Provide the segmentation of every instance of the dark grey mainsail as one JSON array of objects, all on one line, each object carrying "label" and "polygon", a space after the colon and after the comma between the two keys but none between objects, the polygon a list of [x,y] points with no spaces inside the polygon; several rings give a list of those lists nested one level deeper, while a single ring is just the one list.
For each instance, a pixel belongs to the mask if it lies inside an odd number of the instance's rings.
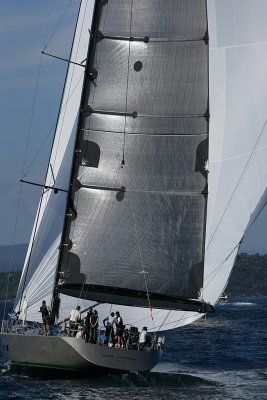
[{"label": "dark grey mainsail", "polygon": [[193,309],[199,303],[187,299],[200,299],[203,279],[204,246],[207,199],[207,172],[209,111],[208,102],[208,44],[206,0],[127,1],[111,0],[96,2],[86,71],[77,139],[60,261],[58,291],[69,295],[112,303],[147,306],[147,292],[154,307]]}]

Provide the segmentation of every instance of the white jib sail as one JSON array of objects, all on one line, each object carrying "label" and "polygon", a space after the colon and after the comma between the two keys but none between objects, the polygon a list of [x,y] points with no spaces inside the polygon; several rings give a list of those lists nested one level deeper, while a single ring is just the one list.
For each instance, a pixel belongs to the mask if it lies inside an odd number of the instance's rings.
[{"label": "white jib sail", "polygon": [[[41,299],[45,299],[49,305],[52,294],[58,257],[58,247],[60,243],[64,212],[66,204],[66,193],[60,193],[53,195],[53,191],[49,190],[42,198],[40,204],[40,210],[34,225],[20,283],[16,303],[16,309],[19,308],[21,298],[26,298],[28,306],[27,315],[28,320],[41,320],[38,310],[38,303]],[[52,150],[46,182],[46,185],[58,187],[62,189],[68,190],[74,142],[76,137],[77,121],[82,90],[84,71],[84,66],[69,63],[69,67],[55,136]],[[89,30],[91,26],[94,0],[86,0],[81,3],[70,60],[76,63],[81,63],[86,59],[90,35]],[[36,237],[38,242],[35,246],[39,248],[32,251],[32,245]],[[40,277],[43,283],[40,289]],[[24,288],[24,281],[26,276],[26,284]],[[52,196],[58,196],[56,200]],[[30,269],[27,268],[30,262]]]}]

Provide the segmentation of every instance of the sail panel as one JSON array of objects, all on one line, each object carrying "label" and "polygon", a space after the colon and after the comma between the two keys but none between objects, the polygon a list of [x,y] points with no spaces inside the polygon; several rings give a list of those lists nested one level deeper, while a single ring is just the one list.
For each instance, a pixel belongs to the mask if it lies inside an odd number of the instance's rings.
[{"label": "sail panel", "polygon": [[[170,136],[166,135],[154,137],[150,135],[127,135],[126,139],[123,135],[111,132],[98,132],[90,131],[85,133],[81,148],[81,160],[77,178],[82,185],[91,185],[109,187],[123,187],[127,190],[166,191],[196,192],[201,193],[204,189],[206,182],[205,162],[207,158],[207,140],[206,135],[186,136]],[[125,165],[121,167],[123,157]]]},{"label": "sail panel", "polygon": [[104,35],[119,36],[123,36],[144,37],[148,35],[153,38],[170,38],[175,39],[201,37],[205,35],[207,29],[205,0],[163,0],[148,0],[144,1],[136,0],[109,0],[103,8],[103,17],[100,22],[99,29]]},{"label": "sail panel", "polygon": [[205,201],[203,195],[186,195],[182,196],[169,194],[126,192],[125,193],[103,190],[80,188],[77,197],[78,201],[76,207],[77,217],[71,227],[71,245],[70,254],[66,256],[67,268],[66,275],[70,276],[66,283],[75,283],[82,282],[85,276],[87,281],[91,284],[145,290],[143,270],[147,273],[147,281],[149,290],[154,293],[164,294],[174,296],[189,296],[189,274],[202,260],[202,245]]},{"label": "sail panel", "polygon": [[138,118],[132,118],[132,116],[127,116],[100,114],[95,113],[85,120],[84,126],[84,130],[88,130],[112,132],[120,133],[133,134],[166,135],[208,135],[208,121],[206,118],[187,115],[182,117],[176,116],[168,116],[168,118],[160,115],[138,115]]},{"label": "sail panel", "polygon": [[[151,42],[147,43],[112,40],[104,39],[96,45],[96,60],[94,67],[98,73],[97,84],[91,88],[88,103],[94,110],[120,112],[137,112],[137,115],[175,116],[180,115],[204,115],[207,110],[208,88],[208,67],[207,63],[208,47],[204,41],[164,42]],[[142,63],[142,68],[136,72],[136,62]]]}]

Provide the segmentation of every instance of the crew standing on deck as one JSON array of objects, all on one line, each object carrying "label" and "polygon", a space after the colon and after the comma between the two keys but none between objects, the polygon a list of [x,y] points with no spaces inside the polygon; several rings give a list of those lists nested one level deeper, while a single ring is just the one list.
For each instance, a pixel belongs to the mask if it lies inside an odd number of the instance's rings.
[{"label": "crew standing on deck", "polygon": [[50,311],[46,304],[46,302],[47,301],[43,300],[39,312],[41,312],[43,322],[43,326],[44,334],[49,335],[51,335],[51,324]]},{"label": "crew standing on deck", "polygon": [[118,311],[115,313],[116,317],[114,321],[116,326],[116,327],[117,345],[116,343],[115,347],[124,347],[123,337],[123,333],[124,327],[122,317],[121,317],[119,312]]},{"label": "crew standing on deck", "polygon": [[92,316],[91,314],[90,323],[90,333],[89,342],[92,343],[96,344],[97,340],[97,334],[99,321],[98,314],[96,310],[94,310]]},{"label": "crew standing on deck", "polygon": [[82,336],[85,340],[86,343],[88,343],[91,335],[91,328],[90,321],[92,314],[93,316],[93,312],[92,308],[89,308],[84,320],[84,326],[82,334]]},{"label": "crew standing on deck", "polygon": [[69,324],[70,332],[70,336],[71,336],[75,337],[78,331],[78,325],[81,321],[81,319],[80,306],[77,306],[76,309],[72,310],[70,313]]},{"label": "crew standing on deck", "polygon": [[150,344],[150,339],[147,329],[147,327],[143,327],[141,334],[140,332],[139,343],[139,347],[138,345],[139,350],[143,350],[142,349]]},{"label": "crew standing on deck", "polygon": [[111,312],[110,316],[106,317],[103,321],[103,324],[105,327],[106,328],[105,331],[106,340],[111,343],[114,343],[114,312]]}]

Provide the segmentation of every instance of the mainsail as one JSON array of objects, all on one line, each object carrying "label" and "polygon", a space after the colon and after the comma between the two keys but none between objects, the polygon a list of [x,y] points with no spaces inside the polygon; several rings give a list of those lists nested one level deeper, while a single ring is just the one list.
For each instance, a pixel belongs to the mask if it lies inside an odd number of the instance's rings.
[{"label": "mainsail", "polygon": [[[146,0],[98,0],[95,5],[86,69],[70,63],[62,105],[66,110],[59,121],[51,158],[56,184],[50,175],[47,182],[70,192],[47,193],[48,200],[43,203],[33,237],[37,242],[29,253],[24,270],[24,275],[19,292],[28,302],[28,319],[36,319],[37,302],[45,296],[52,296],[57,266],[59,270],[59,291],[65,294],[61,313],[67,315],[70,296],[106,302],[98,309],[108,313],[111,303],[120,304],[120,309],[131,323],[151,326],[147,294],[153,307],[160,307],[153,314],[156,329],[167,329],[187,324],[201,315],[190,311],[174,311],[174,309],[194,310],[198,298],[214,304],[227,283],[240,242],[258,204],[263,204],[267,172],[265,158],[267,141],[266,120],[267,82],[266,27],[259,17],[267,7],[259,1],[247,2],[206,0]],[[83,0],[81,6],[71,57],[72,61],[81,62],[87,55],[93,1]],[[41,274],[46,274],[46,282],[41,292],[36,289]],[[71,86],[73,73],[77,81]]]},{"label": "mainsail", "polygon": [[63,250],[61,266],[60,292],[79,297],[120,304],[148,306],[147,290],[154,307],[187,309],[186,299],[200,299],[203,282],[204,248],[207,194],[207,173],[204,168],[208,157],[208,45],[206,3],[198,0],[193,2],[181,1],[164,3],[160,1],[121,1],[96,2],[95,12],[82,101],[81,106],[82,114],[77,133],[76,154],[71,184],[71,196],[76,212],[70,208],[67,213],[73,216],[66,220],[63,241],[66,245]]}]

